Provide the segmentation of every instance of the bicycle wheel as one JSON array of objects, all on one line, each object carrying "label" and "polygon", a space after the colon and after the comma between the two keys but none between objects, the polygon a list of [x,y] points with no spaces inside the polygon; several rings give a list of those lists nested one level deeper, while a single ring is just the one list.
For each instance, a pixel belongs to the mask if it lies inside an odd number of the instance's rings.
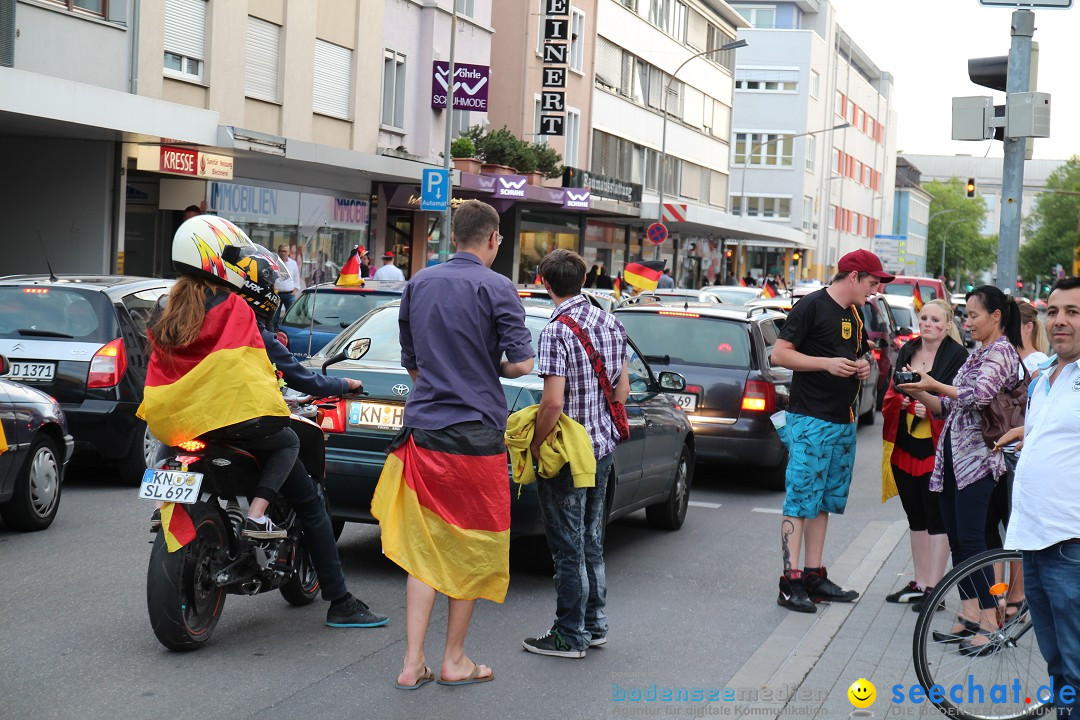
[{"label": "bicycle wheel", "polygon": [[[1008,563],[1021,560],[1020,551],[997,549],[981,553],[962,563],[947,574],[924,602],[916,624],[913,642],[913,656],[916,674],[930,701],[948,716],[968,720],[1015,720],[1037,716],[1049,712],[1049,697],[1039,697],[1038,688],[1051,685],[1046,665],[1039,651],[1026,604],[1012,618],[1005,618],[1003,603],[999,603],[997,630],[988,634],[993,649],[978,655],[965,654],[960,648],[959,637],[950,632],[964,614],[961,603],[961,589],[968,593],[979,580],[990,585],[990,593],[997,600],[1004,600],[1008,587]],[[1005,562],[1005,579],[994,582],[994,566]],[[939,686],[941,690],[931,694],[933,686]],[[978,621],[978,617],[969,617],[968,621]]]}]

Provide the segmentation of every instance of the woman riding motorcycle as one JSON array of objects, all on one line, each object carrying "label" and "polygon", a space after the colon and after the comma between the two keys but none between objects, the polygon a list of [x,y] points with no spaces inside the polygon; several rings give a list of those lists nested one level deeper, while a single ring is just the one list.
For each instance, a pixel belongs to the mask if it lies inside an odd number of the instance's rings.
[{"label": "woman riding motorcycle", "polygon": [[273,291],[275,269],[280,277],[289,272],[276,263],[256,263],[256,256],[271,257],[232,223],[217,216],[203,215],[184,221],[174,236],[172,259],[180,278],[170,291],[166,309],[150,326],[151,352],[143,401],[137,414],[146,421],[152,434],[170,447],[201,437],[225,440],[263,455],[262,472],[241,533],[252,541],[284,538],[288,535],[264,514],[292,469],[299,452],[299,439],[289,426],[289,411],[281,396],[278,380],[268,359],[252,308],[235,293],[242,293],[274,314],[281,301]]}]

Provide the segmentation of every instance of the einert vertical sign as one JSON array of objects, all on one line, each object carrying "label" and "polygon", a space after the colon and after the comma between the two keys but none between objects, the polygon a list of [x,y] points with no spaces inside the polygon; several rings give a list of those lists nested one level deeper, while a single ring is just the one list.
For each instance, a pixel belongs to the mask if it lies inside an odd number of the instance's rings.
[{"label": "einert vertical sign", "polygon": [[545,0],[545,16],[542,21],[544,30],[543,75],[539,135],[564,136],[565,116],[565,91],[570,38],[570,0]]}]

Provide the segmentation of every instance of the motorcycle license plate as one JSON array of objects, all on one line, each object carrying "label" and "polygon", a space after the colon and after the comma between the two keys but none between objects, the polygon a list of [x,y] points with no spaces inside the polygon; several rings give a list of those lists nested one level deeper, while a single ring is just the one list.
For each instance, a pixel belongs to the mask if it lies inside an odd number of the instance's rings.
[{"label": "motorcycle license plate", "polygon": [[198,498],[203,477],[202,473],[148,469],[144,473],[139,490],[139,497],[143,499],[184,504],[194,503]]},{"label": "motorcycle license plate", "polygon": [[363,401],[351,401],[349,408],[348,425],[356,426],[396,430],[401,428],[403,417],[404,405]]}]

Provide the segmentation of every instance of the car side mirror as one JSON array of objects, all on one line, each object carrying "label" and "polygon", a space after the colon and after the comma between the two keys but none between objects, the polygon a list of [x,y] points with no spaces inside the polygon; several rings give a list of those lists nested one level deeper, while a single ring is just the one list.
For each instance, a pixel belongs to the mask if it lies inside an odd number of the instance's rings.
[{"label": "car side mirror", "polygon": [[898,330],[898,334],[903,335],[913,335],[913,330],[909,327],[900,327]]},{"label": "car side mirror", "polygon": [[658,381],[661,389],[665,391],[681,392],[685,391],[686,385],[685,378],[679,373],[667,371],[659,372]]},{"label": "car side mirror", "polygon": [[11,371],[11,366],[9,361],[5,356],[0,356],[0,376],[6,375]]},{"label": "car side mirror", "polygon": [[371,338],[360,338],[350,342],[346,348],[345,353],[348,359],[353,360],[360,359],[370,351]]}]

